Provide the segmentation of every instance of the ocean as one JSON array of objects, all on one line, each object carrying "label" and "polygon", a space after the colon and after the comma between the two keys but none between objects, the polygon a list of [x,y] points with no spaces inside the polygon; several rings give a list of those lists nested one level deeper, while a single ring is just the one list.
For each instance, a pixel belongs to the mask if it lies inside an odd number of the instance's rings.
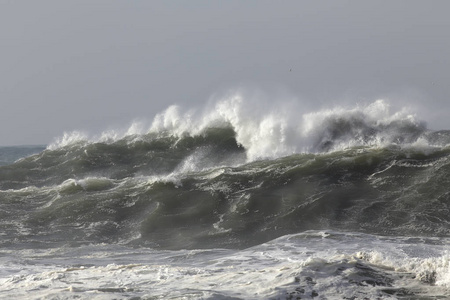
[{"label": "ocean", "polygon": [[0,298],[6,299],[450,299],[450,130],[432,130],[405,109],[392,112],[388,102],[381,100],[365,105],[301,112],[286,104],[268,109],[257,108],[238,95],[212,104],[203,110],[186,110],[172,105],[154,118],[149,126],[136,123],[123,130],[113,130],[94,135],[77,132],[65,133],[49,145],[0,147]]}]

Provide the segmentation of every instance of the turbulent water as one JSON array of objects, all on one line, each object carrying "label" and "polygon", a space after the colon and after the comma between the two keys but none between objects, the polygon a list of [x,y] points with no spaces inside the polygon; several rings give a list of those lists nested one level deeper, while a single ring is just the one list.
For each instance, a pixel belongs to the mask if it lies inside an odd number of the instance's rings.
[{"label": "turbulent water", "polygon": [[47,147],[0,147],[0,298],[11,299],[328,299],[443,299],[450,297],[450,131],[432,131],[405,111],[391,113],[386,102],[379,100],[367,106],[348,109],[340,108],[300,114],[292,112],[292,107],[272,108],[267,113],[253,109],[239,95],[217,103],[201,114],[190,111],[183,113],[175,106],[156,116],[149,129],[135,124],[123,132],[108,132],[93,138],[78,132],[66,134]]}]

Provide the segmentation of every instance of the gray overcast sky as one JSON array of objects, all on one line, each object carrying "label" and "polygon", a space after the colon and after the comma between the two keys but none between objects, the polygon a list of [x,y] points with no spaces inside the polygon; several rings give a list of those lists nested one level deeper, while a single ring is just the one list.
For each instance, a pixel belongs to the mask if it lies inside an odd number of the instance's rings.
[{"label": "gray overcast sky", "polygon": [[450,1],[168,1],[116,1],[112,0],[66,1],[4,1],[0,1],[0,145],[31,144],[47,144],[65,131],[82,130],[98,132],[113,126],[125,126],[136,118],[149,119],[172,103],[189,107],[202,105],[213,94],[229,88],[250,86],[265,90],[282,89],[302,101],[324,106],[345,99],[355,103],[362,99],[388,98],[392,102],[417,104],[430,127],[449,130],[450,88]]}]

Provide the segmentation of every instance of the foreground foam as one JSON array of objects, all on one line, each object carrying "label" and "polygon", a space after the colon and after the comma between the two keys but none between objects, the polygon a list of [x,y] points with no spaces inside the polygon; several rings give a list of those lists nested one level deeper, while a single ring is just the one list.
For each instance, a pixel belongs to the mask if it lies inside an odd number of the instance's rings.
[{"label": "foreground foam", "polygon": [[[54,297],[73,298],[77,297],[101,299],[116,298],[151,297],[205,299],[227,298],[250,299],[270,299],[274,298],[291,299],[333,298],[340,299],[356,297],[391,299],[406,297],[413,299],[432,297],[448,297],[450,293],[448,284],[449,256],[445,249],[449,244],[448,240],[436,240],[427,238],[418,243],[413,243],[406,237],[385,237],[330,231],[310,231],[300,234],[285,236],[265,244],[243,250],[225,250],[221,249],[164,251],[108,245],[86,246],[75,249],[61,248],[57,251],[15,252],[15,260],[7,262],[5,267],[8,271],[1,274],[0,283],[0,296],[5,298],[13,296],[17,298],[50,298]],[[64,262],[65,266],[53,267],[48,265],[48,261]],[[18,267],[27,260],[26,268]],[[433,252],[434,258],[426,257]]]}]

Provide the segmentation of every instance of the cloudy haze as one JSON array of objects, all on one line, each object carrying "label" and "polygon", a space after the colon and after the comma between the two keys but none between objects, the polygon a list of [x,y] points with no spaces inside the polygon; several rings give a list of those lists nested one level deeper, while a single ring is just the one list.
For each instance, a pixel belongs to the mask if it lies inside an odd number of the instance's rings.
[{"label": "cloudy haze", "polygon": [[434,129],[450,129],[449,111],[450,47],[450,1],[130,1],[98,1],[1,1],[0,6],[0,104],[0,145],[47,144],[66,131],[79,130],[94,132],[127,125],[136,119],[152,119],[154,115],[173,103],[192,108],[202,106],[211,96],[236,87],[262,90],[276,98],[278,93],[287,94],[306,105],[317,107],[331,106],[337,103],[356,103],[384,98],[394,105],[415,107],[420,116]]}]

